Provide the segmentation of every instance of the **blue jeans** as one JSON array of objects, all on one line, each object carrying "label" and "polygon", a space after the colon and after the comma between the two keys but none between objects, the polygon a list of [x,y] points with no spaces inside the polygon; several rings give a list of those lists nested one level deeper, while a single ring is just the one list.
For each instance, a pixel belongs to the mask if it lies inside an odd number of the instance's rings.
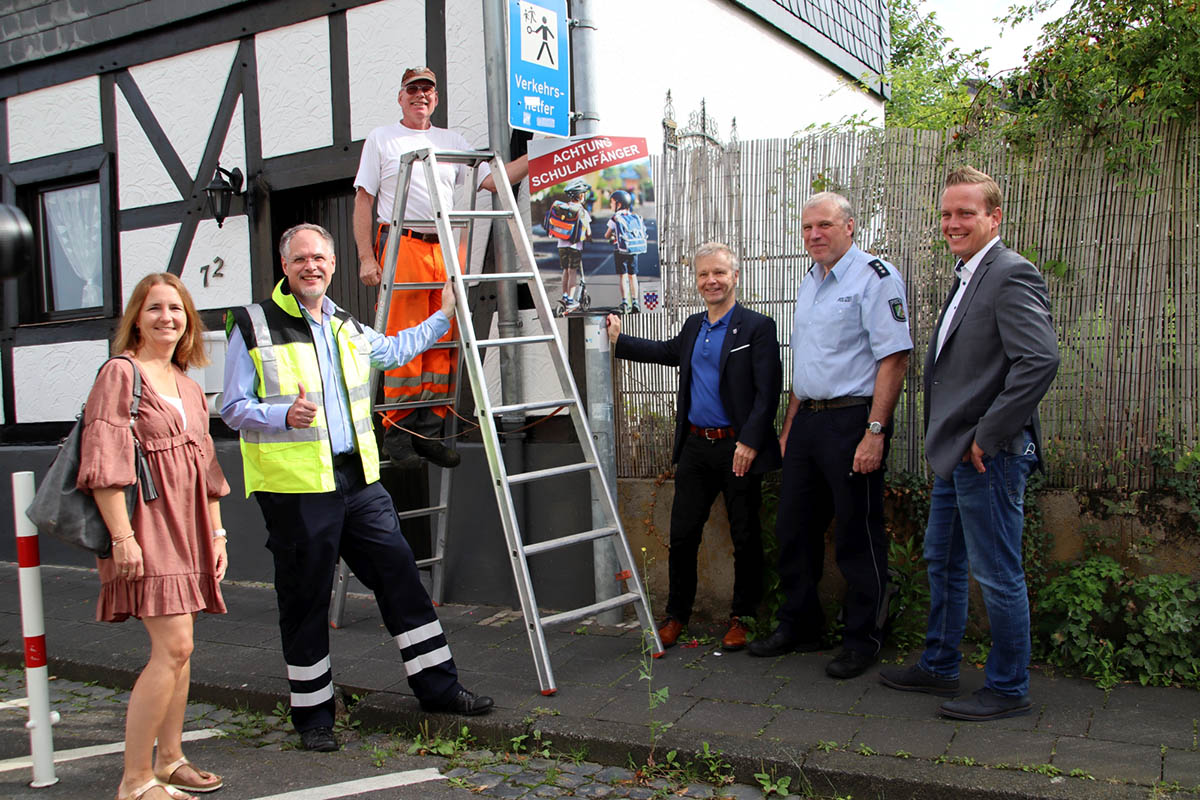
[{"label": "blue jeans", "polygon": [[1031,648],[1028,598],[1022,563],[1023,497],[1027,478],[1037,462],[1033,446],[1027,438],[1023,454],[1001,451],[983,461],[986,471],[979,474],[969,461],[957,466],[950,481],[935,476],[924,549],[930,587],[931,603],[925,650],[919,665],[932,675],[956,679],[961,658],[959,647],[965,628],[968,603],[968,565],[981,588],[990,623],[992,643],[985,670],[985,686],[1001,695],[1018,696],[1028,693],[1028,669]]}]

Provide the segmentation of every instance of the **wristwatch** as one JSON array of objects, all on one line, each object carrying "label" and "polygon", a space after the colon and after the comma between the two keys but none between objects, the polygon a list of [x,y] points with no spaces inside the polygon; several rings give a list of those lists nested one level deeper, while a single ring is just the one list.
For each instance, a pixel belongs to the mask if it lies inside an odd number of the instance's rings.
[{"label": "wristwatch", "polygon": [[870,421],[866,429],[869,433],[876,435],[881,435],[883,432],[883,423],[876,421]]}]

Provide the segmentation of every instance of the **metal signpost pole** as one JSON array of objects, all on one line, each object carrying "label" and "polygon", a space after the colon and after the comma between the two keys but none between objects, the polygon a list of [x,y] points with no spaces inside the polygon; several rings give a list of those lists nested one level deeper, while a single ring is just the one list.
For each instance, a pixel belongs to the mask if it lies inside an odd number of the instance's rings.
[{"label": "metal signpost pole", "polygon": [[[596,449],[613,498],[617,498],[612,369],[605,323],[606,314],[589,314],[584,320],[586,382],[588,417]],[[594,0],[572,0],[572,63],[574,75],[575,131],[577,135],[599,134],[599,116],[596,98],[597,61],[594,37],[596,32],[592,11]],[[612,541],[606,538],[593,541],[594,581],[597,602],[618,595],[620,586],[613,576],[619,571]],[[605,525],[604,498],[592,496],[593,526]],[[604,624],[615,624],[622,620],[620,608],[597,614],[598,621]]]}]

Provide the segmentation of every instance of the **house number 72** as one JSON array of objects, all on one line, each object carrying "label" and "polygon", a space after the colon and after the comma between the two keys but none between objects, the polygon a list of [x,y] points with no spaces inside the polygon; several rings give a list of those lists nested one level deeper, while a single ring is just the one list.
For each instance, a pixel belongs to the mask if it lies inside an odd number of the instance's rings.
[{"label": "house number 72", "polygon": [[203,284],[206,289],[209,285],[209,278],[223,277],[223,272],[224,262],[222,258],[216,257],[212,262],[215,267],[210,273],[210,265],[203,265],[200,270],[204,274]]}]

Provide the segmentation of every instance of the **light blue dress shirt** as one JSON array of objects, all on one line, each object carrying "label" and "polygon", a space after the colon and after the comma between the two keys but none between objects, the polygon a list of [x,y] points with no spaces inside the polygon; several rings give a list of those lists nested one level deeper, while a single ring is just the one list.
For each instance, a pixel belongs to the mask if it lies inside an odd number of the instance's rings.
[{"label": "light blue dress shirt", "polygon": [[868,397],[873,395],[879,361],[891,354],[912,349],[904,284],[895,268],[883,261],[888,274],[882,278],[870,264],[874,257],[853,244],[822,281],[818,264],[803,277],[798,293],[790,343],[793,355],[793,394],[799,399],[827,399],[849,396]]},{"label": "light blue dress shirt", "polygon": [[[270,404],[260,402],[257,392],[257,372],[239,329],[235,326],[229,340],[226,356],[221,414],[223,420],[234,430],[278,431],[287,429],[286,416],[290,405]],[[315,320],[302,305],[300,310],[312,333],[322,380],[323,403],[332,451],[336,455],[356,451],[354,433],[333,323],[346,324],[331,317],[338,307],[325,296],[320,321]],[[450,320],[439,310],[417,326],[400,331],[394,336],[385,336],[365,325],[361,326],[371,346],[370,362],[377,369],[388,369],[406,363],[444,336],[450,328]]]}]

